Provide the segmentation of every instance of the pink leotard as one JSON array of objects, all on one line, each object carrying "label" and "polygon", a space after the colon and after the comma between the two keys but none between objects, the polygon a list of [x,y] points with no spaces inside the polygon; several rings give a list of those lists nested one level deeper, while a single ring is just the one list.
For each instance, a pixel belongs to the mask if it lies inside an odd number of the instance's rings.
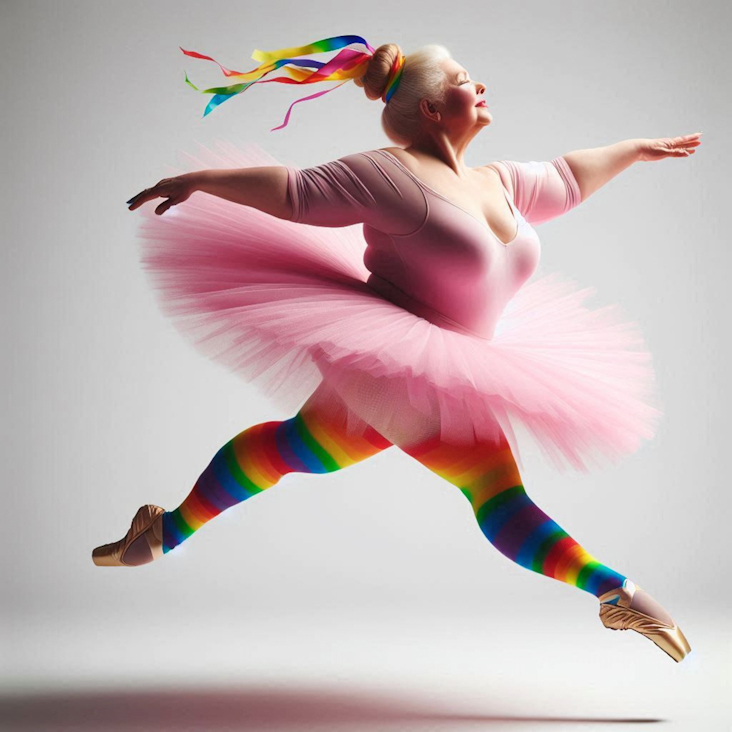
[{"label": "pink leotard", "polygon": [[490,339],[507,303],[534,272],[540,257],[540,240],[531,225],[542,223],[571,210],[581,202],[580,188],[565,159],[560,156],[548,162],[499,161],[492,166],[499,172],[507,200],[516,219],[517,231],[509,243],[503,243],[490,228],[484,218],[478,218],[422,182],[392,154],[384,150],[370,150],[306,169],[288,167],[288,190],[293,209],[293,222],[330,227],[342,227],[361,223],[367,245],[363,262],[371,274],[366,283],[387,299],[443,327]]}]

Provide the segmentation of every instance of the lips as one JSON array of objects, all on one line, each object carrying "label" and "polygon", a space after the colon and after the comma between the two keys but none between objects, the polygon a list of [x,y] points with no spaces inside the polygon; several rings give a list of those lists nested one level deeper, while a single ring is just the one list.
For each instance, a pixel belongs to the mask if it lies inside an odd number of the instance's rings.
[{"label": "lips", "polygon": [[475,106],[480,107],[487,107],[485,100],[482,100],[482,101],[475,105]]}]

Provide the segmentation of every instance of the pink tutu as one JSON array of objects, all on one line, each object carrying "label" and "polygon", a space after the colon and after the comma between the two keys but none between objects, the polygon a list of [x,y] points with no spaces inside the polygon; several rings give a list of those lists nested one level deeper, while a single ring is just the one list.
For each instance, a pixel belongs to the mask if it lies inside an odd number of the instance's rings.
[{"label": "pink tutu", "polygon": [[[509,302],[491,340],[445,329],[383,298],[366,284],[369,273],[362,260],[367,246],[360,225],[337,228],[318,227],[286,221],[212,195],[198,192],[160,216],[153,213],[160,200],[141,207],[141,260],[152,281],[161,309],[201,352],[235,371],[293,415],[314,391],[323,411],[348,409],[348,428],[356,432],[367,422],[384,435],[407,434],[411,423],[424,422],[452,444],[471,444],[476,440],[497,440],[499,429],[506,435],[520,465],[520,454],[513,427],[522,424],[559,471],[568,464],[583,472],[602,455],[614,462],[638,449],[642,441],[653,438],[661,411],[652,404],[654,371],[637,324],[624,320],[617,304],[592,310],[582,303],[594,288],[581,288],[556,273],[528,281]],[[239,168],[281,164],[254,143],[239,147],[219,142],[215,153],[201,145],[177,174],[207,168]]]}]

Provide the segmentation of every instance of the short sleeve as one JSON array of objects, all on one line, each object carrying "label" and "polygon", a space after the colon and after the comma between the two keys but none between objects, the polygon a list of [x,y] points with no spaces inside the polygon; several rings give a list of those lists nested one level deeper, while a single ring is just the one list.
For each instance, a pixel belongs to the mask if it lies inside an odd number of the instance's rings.
[{"label": "short sleeve", "polygon": [[581,193],[578,183],[565,159],[561,156],[549,161],[541,162],[533,161],[525,162],[499,161],[491,166],[499,172],[504,184],[513,195],[514,203],[525,219],[531,224],[541,224],[568,212],[581,203]]},{"label": "short sleeve", "polygon": [[288,166],[288,194],[292,207],[292,222],[327,227],[343,227],[363,223],[388,234],[405,235],[419,229],[427,214],[427,206],[422,193],[410,178],[379,154],[356,153],[313,167],[303,169]]}]

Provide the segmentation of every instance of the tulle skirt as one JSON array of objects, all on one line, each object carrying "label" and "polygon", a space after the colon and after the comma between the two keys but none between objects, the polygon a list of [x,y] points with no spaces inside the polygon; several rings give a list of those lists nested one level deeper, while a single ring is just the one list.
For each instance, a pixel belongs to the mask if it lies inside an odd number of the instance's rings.
[{"label": "tulle skirt", "polygon": [[[138,233],[141,261],[162,310],[197,350],[234,371],[293,415],[309,397],[325,414],[342,415],[347,404],[347,429],[355,433],[368,424],[397,445],[434,435],[451,444],[473,444],[478,440],[495,442],[504,434],[521,465],[517,431],[528,432],[557,471],[570,467],[582,471],[631,454],[654,435],[662,411],[654,403],[654,369],[638,325],[626,319],[617,304],[592,309],[583,303],[595,290],[581,287],[557,272],[529,280],[508,304],[490,340],[447,329],[390,302],[365,283],[370,273],[362,263],[366,244],[361,225],[339,228],[315,227],[279,219],[258,210],[197,191],[188,200],[157,216],[154,211],[161,199],[141,206]],[[199,144],[196,154],[183,153],[184,165],[173,174],[208,168],[238,168],[281,164],[254,143],[238,146],[219,140],[213,150]]]}]

